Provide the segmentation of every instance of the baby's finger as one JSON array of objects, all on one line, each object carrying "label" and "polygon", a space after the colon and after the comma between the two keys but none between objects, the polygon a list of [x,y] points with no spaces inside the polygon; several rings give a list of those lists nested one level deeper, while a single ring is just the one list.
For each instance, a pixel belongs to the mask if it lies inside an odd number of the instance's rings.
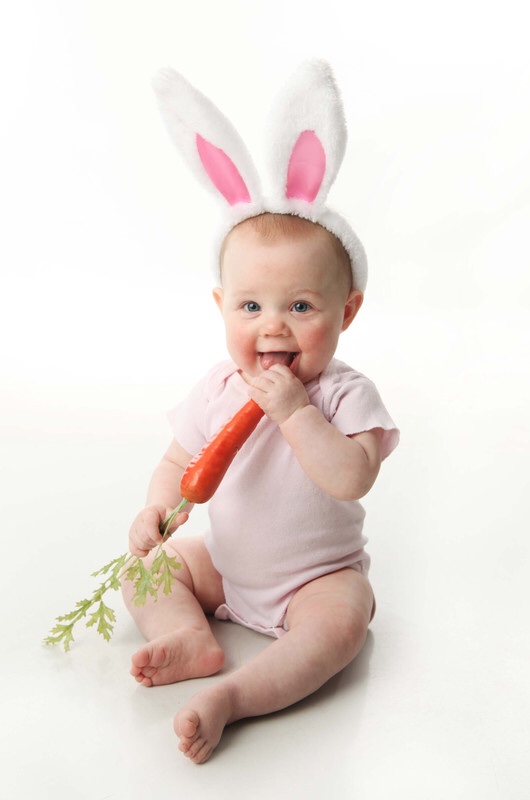
[{"label": "baby's finger", "polygon": [[[182,525],[187,521],[189,517],[189,513],[183,511],[178,514],[172,521],[171,525],[166,527],[161,524],[161,529],[164,535],[165,536],[173,533]],[[169,513],[166,515],[169,516]]]},{"label": "baby's finger", "polygon": [[131,554],[140,558],[144,558],[145,557],[149,554],[149,550],[147,550],[140,548],[136,546],[131,542],[130,543],[129,549]]},{"label": "baby's finger", "polygon": [[271,373],[275,373],[289,377],[294,375],[289,367],[280,363],[275,363],[263,374]]}]

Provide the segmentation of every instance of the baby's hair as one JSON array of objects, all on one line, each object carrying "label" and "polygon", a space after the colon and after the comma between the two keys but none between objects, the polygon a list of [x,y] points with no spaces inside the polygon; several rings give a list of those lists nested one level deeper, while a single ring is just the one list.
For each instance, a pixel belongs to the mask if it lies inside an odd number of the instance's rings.
[{"label": "baby's hair", "polygon": [[321,225],[304,218],[291,214],[265,212],[259,215],[245,219],[233,228],[225,238],[220,251],[220,263],[221,271],[227,243],[232,232],[242,226],[250,226],[263,240],[272,241],[279,237],[303,238],[308,235],[322,235],[330,244],[340,269],[345,275],[349,283],[348,292],[352,287],[352,274],[350,257],[340,240],[333,234]]}]

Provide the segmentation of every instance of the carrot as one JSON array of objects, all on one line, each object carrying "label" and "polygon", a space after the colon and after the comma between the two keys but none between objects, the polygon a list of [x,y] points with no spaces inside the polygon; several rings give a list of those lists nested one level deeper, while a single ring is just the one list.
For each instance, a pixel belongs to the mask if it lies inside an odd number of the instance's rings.
[{"label": "carrot", "polygon": [[180,490],[182,497],[191,503],[203,503],[208,501],[214,494],[238,451],[253,431],[264,414],[263,410],[253,400],[249,400],[245,405],[230,418],[218,432],[189,463],[182,476]]},{"label": "carrot", "polygon": [[[166,595],[171,592],[175,570],[181,568],[175,558],[170,556],[160,544],[150,569],[146,569],[141,558],[127,553],[115,559],[93,574],[107,576],[90,597],[78,602],[73,611],[56,618],[56,625],[45,639],[46,644],[62,643],[65,651],[69,650],[73,640],[73,627],[84,617],[87,627],[96,625],[98,632],[107,640],[111,639],[115,618],[114,611],[105,604],[102,597],[110,589],[118,590],[123,579],[132,581],[135,588],[134,605],[144,605],[149,594],[156,599],[161,591]],[[237,452],[253,431],[265,413],[253,400],[249,400],[220,430],[189,463],[183,474],[180,485],[182,501],[162,524],[161,529],[164,540],[171,535],[170,529],[175,518],[187,503],[204,503],[212,497],[222,480]]]}]

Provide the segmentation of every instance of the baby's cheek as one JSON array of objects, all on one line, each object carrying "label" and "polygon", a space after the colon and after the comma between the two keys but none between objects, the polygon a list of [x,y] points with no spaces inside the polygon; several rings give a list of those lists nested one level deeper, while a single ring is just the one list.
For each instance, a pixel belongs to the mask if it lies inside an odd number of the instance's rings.
[{"label": "baby's cheek", "polygon": [[302,346],[302,351],[307,353],[309,355],[313,352],[317,352],[329,342],[329,331],[326,325],[315,325],[313,326],[308,326],[300,338],[300,342]]},{"label": "baby's cheek", "polygon": [[253,342],[248,335],[248,332],[241,326],[232,326],[227,332],[227,341],[231,354],[239,354],[240,357],[245,355],[254,354],[254,347]]}]

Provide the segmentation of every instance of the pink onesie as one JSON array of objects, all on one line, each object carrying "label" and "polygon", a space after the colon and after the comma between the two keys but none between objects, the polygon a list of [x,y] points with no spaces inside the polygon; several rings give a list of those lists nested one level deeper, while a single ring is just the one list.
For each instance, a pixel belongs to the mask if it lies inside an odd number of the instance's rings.
[{"label": "pink onesie", "polygon": [[[210,530],[205,534],[205,543],[215,567],[222,576],[226,603],[215,612],[218,618],[231,620],[272,636],[282,636],[285,615],[291,598],[300,587],[311,580],[345,567],[352,567],[367,575],[370,559],[364,548],[366,540],[362,533],[364,511],[359,501],[337,501],[320,489],[305,474],[276,424],[264,417],[236,456],[209,505]],[[310,400],[345,435],[355,434],[375,428],[383,428],[383,459],[397,446],[399,434],[372,382],[335,358],[320,375],[305,386]],[[248,399],[246,385],[233,362],[225,361],[215,366],[170,416],[176,439],[187,452],[194,455]]]}]

